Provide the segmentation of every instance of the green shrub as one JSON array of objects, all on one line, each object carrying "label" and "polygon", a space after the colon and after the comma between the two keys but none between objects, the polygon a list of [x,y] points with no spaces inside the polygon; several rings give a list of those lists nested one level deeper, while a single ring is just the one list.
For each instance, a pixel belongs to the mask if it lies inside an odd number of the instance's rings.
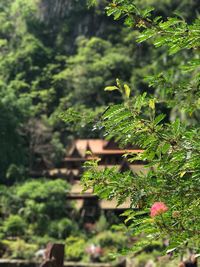
[{"label": "green shrub", "polygon": [[14,241],[7,240],[3,240],[2,243],[6,248],[6,253],[5,251],[4,257],[14,258],[19,259],[29,259],[33,258],[38,248],[38,246],[34,244],[29,244],[25,242],[25,241],[21,239],[18,239]]},{"label": "green shrub", "polygon": [[29,240],[30,244],[31,243],[37,244],[39,248],[45,248],[48,243],[56,243],[57,241],[57,239],[47,236],[49,235],[39,236],[36,235],[32,236]]},{"label": "green shrub", "polygon": [[49,230],[49,235],[55,238],[64,239],[68,236],[74,233],[78,230],[78,227],[75,222],[74,222],[67,218],[63,218],[63,219],[57,221],[53,221],[50,223]]},{"label": "green shrub", "polygon": [[141,267],[145,266],[146,263],[151,260],[154,262],[155,262],[155,258],[153,254],[146,253],[142,253],[135,258],[135,263],[136,267]]},{"label": "green shrub", "polygon": [[4,233],[8,236],[20,236],[24,234],[26,229],[26,222],[18,215],[10,215],[7,219],[3,224],[3,229]]},{"label": "green shrub", "polygon": [[81,237],[80,237],[71,236],[66,239],[65,249],[65,253],[67,260],[71,260],[78,261],[82,259],[84,257],[86,244],[85,240]]},{"label": "green shrub", "polygon": [[56,198],[65,196],[66,193],[69,189],[69,184],[64,181],[60,179],[52,180],[54,181],[50,180],[40,179],[42,180],[31,180],[27,181],[22,185],[21,185],[16,188],[16,192],[17,196],[23,199],[24,199],[28,198],[36,200],[45,200],[49,198]]},{"label": "green shrub", "polygon": [[128,239],[125,235],[120,232],[114,232],[107,230],[109,231],[104,231],[96,235],[91,241],[94,244],[98,245],[103,249],[103,253],[100,259],[102,262],[106,262],[114,260],[115,258],[113,254],[115,254],[124,248],[125,248],[128,241]]},{"label": "green shrub", "polygon": [[100,233],[93,239],[94,243],[99,244],[102,248],[106,247],[110,247],[113,246],[117,248],[117,249],[121,249],[126,246],[127,241],[127,237],[123,234],[120,232],[105,231]]},{"label": "green shrub", "polygon": [[38,180],[30,180],[16,187],[16,194],[21,200],[24,204],[24,214],[30,214],[29,219],[30,217],[31,222],[35,222],[42,215],[48,216],[52,220],[56,220],[66,216],[67,215],[66,206],[66,194],[69,189],[69,184],[61,179],[51,180],[43,179]]},{"label": "green shrub", "polygon": [[154,265],[152,266],[159,267],[173,267],[178,266],[179,262],[179,259],[174,259],[172,260],[167,257],[163,256],[162,255],[162,254],[157,251],[152,252],[154,253],[146,253],[144,252],[135,257],[134,258],[134,266],[137,267],[142,267],[146,265],[148,261],[150,261],[154,262]]}]

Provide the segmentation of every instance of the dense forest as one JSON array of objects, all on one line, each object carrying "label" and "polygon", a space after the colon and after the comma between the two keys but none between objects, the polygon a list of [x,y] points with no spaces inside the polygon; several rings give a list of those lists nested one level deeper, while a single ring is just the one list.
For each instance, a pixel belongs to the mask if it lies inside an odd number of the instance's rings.
[{"label": "dense forest", "polygon": [[[134,40],[138,34],[123,26],[121,22],[115,22],[106,16],[104,10],[104,2],[102,1],[94,8],[88,9],[85,1],[74,1],[65,5],[59,0],[57,6],[50,2],[40,1],[38,5],[35,1],[1,1],[1,64],[0,68],[1,78],[1,155],[0,160],[1,180],[7,183],[12,183],[11,174],[12,170],[17,170],[19,174],[35,167],[39,161],[44,161],[47,167],[51,166],[59,162],[68,141],[77,136],[82,137],[96,137],[100,135],[100,131],[93,131],[92,127],[84,127],[88,121],[82,121],[82,127],[69,126],[61,121],[62,113],[71,107],[71,112],[89,113],[95,109],[97,115],[104,107],[121,97],[114,94],[106,94],[102,88],[114,83],[115,79],[119,78],[130,85],[134,90],[134,94],[147,89],[147,84],[144,80],[144,76],[155,73],[172,65],[178,81],[179,74],[176,68],[177,64],[187,58],[187,54],[181,54],[179,58],[168,57],[162,50],[153,51],[151,46],[144,44],[136,44]],[[156,12],[166,17],[176,11],[189,21],[198,13],[198,1],[166,1],[138,1],[139,5],[146,6],[151,5],[156,7]],[[64,5],[59,11],[59,4]]]},{"label": "dense forest", "polygon": [[[108,2],[102,0],[91,6],[87,0],[58,0],[54,1],[40,0],[0,0],[0,9],[0,139],[1,144],[0,155],[0,237],[3,241],[0,245],[0,254],[6,254],[12,257],[30,257],[31,253],[44,244],[50,239],[55,240],[62,240],[71,235],[67,241],[73,248],[68,252],[72,259],[79,260],[83,257],[86,242],[83,236],[79,235],[80,225],[74,223],[78,219],[73,207],[66,203],[65,196],[70,186],[65,181],[59,179],[52,181],[43,178],[35,180],[29,175],[42,163],[47,169],[57,166],[63,157],[67,147],[74,138],[104,138],[104,133],[96,121],[112,103],[120,103],[124,97],[112,91],[108,93],[103,89],[115,84],[117,78],[131,88],[131,96],[136,97],[146,91],[153,97],[157,97],[161,100],[157,105],[158,115],[162,112],[166,113],[165,122],[173,121],[178,117],[188,125],[198,125],[199,116],[194,107],[197,103],[193,103],[193,91],[187,91],[184,87],[190,74],[183,74],[179,67],[185,65],[192,52],[184,50],[173,56],[173,50],[170,55],[164,47],[160,45],[155,51],[153,42],[136,42],[140,33],[140,29],[130,25],[129,21],[118,20],[114,21],[111,16],[106,16],[105,8]],[[150,6],[156,8],[153,12],[155,17],[161,16],[165,19],[175,14],[187,23],[192,23],[199,14],[199,4],[197,0],[146,0],[142,1],[136,0],[135,5],[139,8],[144,9]],[[123,235],[118,235],[118,240],[105,225],[109,224],[102,215],[99,224],[99,229],[109,232],[99,232],[98,243],[104,242],[110,234],[111,246],[115,245],[117,249],[122,249],[127,240]],[[182,88],[188,99],[186,110],[192,109],[189,116],[187,112],[182,112],[175,102],[182,99],[182,94],[176,94],[172,100],[171,96],[173,92],[166,91],[172,84],[176,91],[176,85],[181,78]],[[153,74],[160,81],[156,85],[152,78]],[[116,19],[122,14],[113,13]],[[78,250],[73,255],[75,246]],[[9,237],[13,237],[14,241],[10,241]]]}]

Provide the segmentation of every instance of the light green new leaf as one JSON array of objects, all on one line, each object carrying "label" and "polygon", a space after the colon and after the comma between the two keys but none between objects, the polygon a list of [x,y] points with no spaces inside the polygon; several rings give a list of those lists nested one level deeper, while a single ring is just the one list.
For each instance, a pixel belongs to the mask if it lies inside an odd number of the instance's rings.
[{"label": "light green new leaf", "polygon": [[120,89],[116,86],[108,86],[103,90],[107,91],[111,91],[118,90]]},{"label": "light green new leaf", "polygon": [[124,84],[125,94],[128,99],[130,96],[131,89],[130,88],[127,84]]},{"label": "light green new leaf", "polygon": [[155,99],[150,99],[149,102],[149,107],[153,110],[155,110]]}]

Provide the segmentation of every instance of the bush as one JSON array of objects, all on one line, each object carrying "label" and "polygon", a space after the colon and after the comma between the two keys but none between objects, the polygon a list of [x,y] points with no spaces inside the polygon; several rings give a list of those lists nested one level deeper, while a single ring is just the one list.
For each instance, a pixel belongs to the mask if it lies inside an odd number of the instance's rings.
[{"label": "bush", "polygon": [[10,215],[7,219],[3,224],[3,230],[7,236],[20,236],[24,234],[26,229],[26,222],[18,215]]},{"label": "bush", "polygon": [[38,248],[37,245],[33,244],[29,244],[25,242],[25,241],[21,239],[18,239],[14,241],[7,240],[3,240],[2,243],[5,246],[6,250],[4,257],[14,258],[19,259],[30,259],[34,257],[36,252]]},{"label": "bush", "polygon": [[[38,207],[31,216],[35,222],[35,217],[38,218],[41,214],[49,216],[52,219],[59,219],[62,217],[66,216],[67,211],[66,210],[66,194],[69,189],[69,184],[61,179],[52,180],[42,179],[40,180],[31,180],[27,181],[23,184],[16,187],[16,194],[24,203],[25,207],[24,212],[28,209],[29,210],[27,199],[34,201],[35,205],[33,205]],[[42,205],[42,209],[40,209],[40,205]]]},{"label": "bush", "polygon": [[174,260],[167,258],[169,257],[163,256],[162,255],[162,254],[157,251],[154,251],[154,252],[150,254],[151,253],[144,253],[144,252],[139,255],[135,257],[134,258],[134,266],[137,267],[141,267],[146,266],[148,262],[153,262],[155,267],[173,267],[178,266],[179,262],[179,259],[172,259]]},{"label": "bush", "polygon": [[29,199],[40,200],[44,200],[53,198],[57,199],[58,197],[63,198],[68,190],[69,190],[69,184],[66,182],[60,179],[52,180],[54,181],[50,180],[40,179],[42,180],[31,180],[27,181],[22,185],[21,185],[16,188],[16,195],[22,199],[31,198]]},{"label": "bush", "polygon": [[50,243],[56,243],[57,241],[57,239],[55,239],[51,237],[50,237],[47,235],[41,236],[43,237],[39,236],[33,235],[35,236],[30,237],[32,238],[28,240],[30,241],[28,242],[32,243],[37,244],[39,248],[46,248],[47,244]]},{"label": "bush", "polygon": [[117,249],[121,249],[126,246],[127,241],[127,237],[123,234],[119,232],[105,231],[100,233],[93,239],[94,243],[98,244],[102,247],[108,247],[113,246],[117,248]]},{"label": "bush", "polygon": [[128,239],[125,235],[120,232],[104,231],[97,235],[90,241],[94,242],[92,243],[98,245],[103,249],[103,253],[100,259],[103,262],[105,262],[113,260],[114,258],[112,254],[118,252],[124,248],[125,248],[128,241]]},{"label": "bush", "polygon": [[55,238],[64,239],[68,236],[74,233],[78,230],[78,227],[75,222],[74,222],[67,218],[63,218],[63,219],[57,221],[53,221],[50,223],[49,230],[49,235]]},{"label": "bush", "polygon": [[86,244],[85,240],[81,237],[80,237],[71,236],[66,239],[65,253],[67,260],[71,260],[78,261],[82,259],[84,255],[86,246]]}]

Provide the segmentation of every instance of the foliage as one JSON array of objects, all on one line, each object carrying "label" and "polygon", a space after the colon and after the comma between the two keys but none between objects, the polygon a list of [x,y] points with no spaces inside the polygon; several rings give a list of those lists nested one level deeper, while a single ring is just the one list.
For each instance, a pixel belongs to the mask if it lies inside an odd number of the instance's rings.
[{"label": "foliage", "polygon": [[1,244],[5,247],[6,251],[4,255],[4,256],[15,259],[31,259],[33,258],[38,247],[34,244],[29,244],[25,242],[25,241],[21,239],[18,239],[14,241],[7,240],[3,240]]},{"label": "foliage", "polygon": [[116,232],[106,231],[102,231],[97,235],[95,236],[94,241],[95,243],[100,245],[102,248],[107,247],[115,247],[117,249],[121,249],[126,246],[127,238],[124,234],[124,233],[117,232],[117,235]]},{"label": "foliage", "polygon": [[[63,4],[67,9],[59,8],[63,5],[59,1],[54,9],[54,1],[36,1],[17,0],[13,1],[3,1],[0,8],[0,20],[1,24],[0,37],[0,106],[1,116],[0,120],[1,150],[0,158],[1,182],[6,182],[5,176],[10,164],[25,166],[29,170],[37,168],[43,160],[47,167],[58,164],[63,154],[63,147],[66,143],[69,135],[75,135],[74,129],[66,126],[58,120],[58,114],[68,108],[73,106],[76,100],[77,107],[81,104],[88,106],[92,99],[94,104],[103,105],[107,102],[102,95],[101,87],[105,86],[106,82],[113,82],[111,72],[115,71],[121,75],[123,66],[127,69],[130,62],[128,55],[121,57],[123,46],[113,49],[112,40],[114,35],[109,36],[108,41],[103,40],[109,35],[109,30],[113,23],[101,13],[102,7],[99,6],[88,11],[86,1],[81,2],[75,1]],[[52,23],[52,12],[60,14],[59,10],[66,10],[67,16],[56,17],[53,15],[54,20]],[[99,31],[98,37],[91,38],[97,27]],[[79,132],[81,136],[88,135],[89,130]],[[108,61],[113,62],[107,71]],[[46,19],[45,11],[51,18],[50,20]],[[79,74],[79,81],[77,77],[77,70]],[[105,80],[102,76],[105,71]],[[40,18],[45,17],[45,22]],[[100,61],[102,55],[104,60]],[[98,18],[93,21],[93,17]],[[90,56],[91,63],[88,59]]]},{"label": "foliage", "polygon": [[[123,104],[112,105],[104,112],[99,123],[100,127],[104,127],[107,138],[114,139],[123,146],[134,145],[141,147],[144,151],[137,155],[131,153],[124,155],[131,162],[139,160],[145,162],[148,169],[147,173],[134,174],[130,172],[120,173],[115,168],[98,171],[98,160],[86,163],[87,170],[82,178],[85,188],[93,187],[96,194],[107,199],[117,198],[119,203],[123,202],[127,197],[131,199],[131,208],[139,208],[139,211],[131,209],[123,214],[127,217],[126,221],[134,236],[145,234],[134,247],[132,251],[136,251],[150,242],[161,237],[170,237],[170,248],[179,249],[187,244],[198,250],[199,244],[199,185],[199,169],[200,165],[199,156],[200,151],[199,142],[199,127],[196,120],[199,116],[199,56],[197,52],[200,46],[199,31],[199,19],[194,20],[191,24],[176,16],[171,18],[153,17],[151,13],[152,9],[141,10],[136,7],[132,1],[125,0],[123,1],[114,1],[106,7],[108,15],[113,15],[116,20],[122,17],[129,26],[138,28],[141,32],[138,37],[138,42],[146,41],[151,38],[150,42],[157,47],[163,46],[170,57],[189,49],[187,63],[179,62],[180,78],[176,83],[172,83],[174,72],[169,68],[154,76],[148,77],[149,86],[154,88],[156,95],[152,95],[146,92],[130,99],[130,88],[117,80],[115,85],[104,90],[116,90],[122,93],[124,100]],[[152,204],[159,201],[165,202],[170,210],[152,219],[149,216],[149,209]],[[175,104],[184,117],[176,113],[177,119],[169,122],[163,119],[167,116],[156,109],[160,104],[164,108],[172,108]]]},{"label": "foliage", "polygon": [[121,232],[113,232],[109,230],[106,230],[99,233],[91,240],[89,241],[93,244],[100,246],[101,247],[103,252],[100,258],[101,261],[106,262],[114,260],[116,255],[113,255],[122,252],[122,250],[126,248],[127,250],[128,237]]},{"label": "foliage", "polygon": [[[93,108],[98,105],[102,105],[106,102],[111,101],[111,97],[106,95],[101,89],[113,81],[113,72],[116,76],[120,76],[124,79],[127,79],[128,76],[130,76],[131,59],[129,58],[128,51],[122,54],[123,46],[119,46],[113,47],[111,42],[104,40],[100,38],[94,37],[89,40],[80,37],[77,41],[78,50],[76,55],[68,58],[67,61],[67,68],[58,74],[54,76],[55,84],[59,84],[59,88],[63,86],[67,88],[68,101],[73,104],[78,102],[84,104],[91,103]],[[71,95],[71,99],[69,98]]]},{"label": "foliage", "polygon": [[7,218],[8,219],[4,221],[3,226],[3,230],[5,234],[10,236],[13,237],[20,236],[24,235],[26,227],[27,226],[25,221],[18,215],[11,215]]},{"label": "foliage", "polygon": [[84,138],[82,137],[87,137],[95,138],[98,133],[99,135],[99,129],[94,127],[93,126],[94,121],[97,121],[100,115],[104,110],[104,106],[93,109],[94,108],[89,108],[84,105],[73,105],[75,106],[69,108],[65,111],[63,111],[58,115],[61,120],[69,125],[71,131],[75,132],[75,137],[79,137]]},{"label": "foliage", "polygon": [[[198,53],[199,33],[199,21],[193,19],[199,8],[197,1],[177,0],[166,0],[122,1],[116,0],[109,4],[106,10],[109,16],[114,16],[117,22],[105,16],[103,10],[107,1],[97,1],[96,5],[88,10],[86,1],[2,0],[0,6],[0,141],[1,145],[0,156],[0,236],[8,238],[12,235],[23,235],[26,240],[43,245],[49,240],[64,238],[76,230],[71,206],[65,200],[65,195],[69,187],[64,181],[54,181],[40,180],[27,181],[30,171],[37,171],[42,167],[51,168],[60,162],[64,152],[64,148],[71,137],[102,137],[102,127],[106,128],[107,137],[115,137],[122,145],[138,143],[145,151],[140,160],[147,161],[151,170],[147,176],[140,174],[134,176],[130,173],[119,174],[115,169],[107,170],[102,174],[96,170],[96,161],[84,178],[84,183],[95,188],[95,193],[108,198],[117,197],[120,204],[127,196],[132,198],[132,206],[144,209],[142,214],[128,213],[127,228],[135,234],[145,231],[153,234],[162,227],[170,235],[172,225],[174,246],[191,237],[194,230],[198,231],[198,223],[194,227],[194,220],[198,222],[198,176],[199,167],[198,156],[199,130],[197,126],[199,118],[199,57]],[[153,222],[149,219],[149,208],[154,201],[165,201],[169,208],[169,212],[162,214],[167,227],[163,226],[162,218],[156,217]],[[135,155],[127,155],[130,161],[134,160]],[[113,84],[118,76],[123,81]],[[122,19],[131,27],[123,27]],[[171,18],[167,17],[175,11],[179,11]],[[103,87],[112,92],[108,93],[103,91]],[[8,231],[6,227],[12,228],[12,233]],[[77,254],[82,255],[83,247]],[[181,228],[182,234],[176,238]],[[90,172],[94,178],[91,182]],[[23,222],[27,226],[22,229]],[[181,194],[187,196],[181,199]],[[157,9],[146,8],[151,6]],[[118,106],[112,105],[114,101]]]},{"label": "foliage", "polygon": [[2,182],[6,182],[5,174],[11,164],[21,165],[25,163],[25,156],[24,158],[25,149],[23,145],[23,141],[19,133],[19,129],[20,125],[24,120],[21,108],[21,104],[19,104],[15,97],[14,97],[7,92],[5,98],[2,94],[1,88],[0,93],[1,97],[0,104],[0,111],[1,115],[0,120],[0,138],[1,142],[0,161],[0,173]]},{"label": "foliage", "polygon": [[65,255],[68,260],[72,260],[77,261],[81,260],[84,254],[86,246],[86,242],[84,238],[76,236],[70,236],[66,239],[65,248]]},{"label": "foliage", "polygon": [[89,260],[87,256],[86,255],[86,251],[89,245],[94,245],[98,246],[103,249],[103,253],[100,258],[101,261],[109,261],[113,260],[113,257],[108,254],[116,252],[114,253],[116,253],[123,249],[123,248],[127,247],[127,243],[128,239],[124,234],[125,233],[117,232],[112,232],[108,230],[105,230],[98,234],[93,235],[91,238],[87,238],[87,243],[86,241],[86,237],[82,236],[70,236],[66,239],[65,248],[65,255],[67,260],[71,260],[78,261],[83,260],[87,261]]},{"label": "foliage", "polygon": [[[42,161],[48,167],[53,166],[59,162],[63,152],[63,147],[72,136],[87,137],[97,137],[101,135],[96,131],[92,131],[92,124],[80,123],[83,118],[67,126],[58,118],[58,114],[72,108],[74,112],[85,113],[101,113],[101,107],[120,100],[120,95],[112,94],[107,94],[100,89],[114,83],[115,78],[119,77],[131,86],[133,95],[147,89],[147,81],[142,80],[144,76],[158,73],[164,68],[173,67],[176,79],[172,79],[172,74],[160,76],[162,83],[166,83],[166,78],[175,85],[180,76],[177,66],[180,62],[184,65],[184,60],[188,57],[187,53],[182,54],[178,59],[170,58],[161,48],[156,51],[146,44],[137,45],[133,40],[137,39],[138,33],[124,27],[120,21],[116,24],[104,14],[105,1],[98,1],[94,7],[88,9],[86,1],[68,1],[64,0],[50,1],[43,0],[33,1],[20,0],[8,1],[2,0],[0,11],[1,28],[0,33],[0,106],[1,116],[0,120],[1,150],[0,159],[1,183],[10,182],[4,178],[8,169],[11,164],[27,167],[27,172],[32,168],[39,168]],[[162,0],[158,3],[154,0],[137,1],[135,2],[143,9],[150,5],[156,7],[166,18],[169,12],[175,8],[191,20],[194,11],[199,9],[194,0],[189,5],[187,0],[181,1]],[[120,4],[115,7],[110,6],[107,12],[119,14]],[[162,84],[157,89],[158,94],[165,96]],[[183,32],[186,23],[178,17]],[[197,63],[195,58],[189,67]],[[96,116],[91,117],[91,121],[95,120]],[[40,129],[45,129],[42,135]],[[180,112],[175,108],[174,113]],[[147,16],[148,12],[141,15]],[[172,30],[173,24],[168,30]],[[121,14],[126,11],[120,10]]]},{"label": "foliage", "polygon": [[64,238],[72,231],[76,229],[76,225],[68,219],[65,219],[65,216],[69,215],[71,207],[70,204],[66,203],[66,194],[69,189],[69,185],[64,181],[59,179],[53,181],[44,179],[42,180],[30,180],[16,186],[12,186],[7,193],[5,190],[7,188],[2,188],[1,201],[2,205],[1,210],[2,217],[4,217],[4,222],[2,228],[3,233],[6,237],[13,236],[25,236],[29,239],[31,239],[33,235],[49,235],[54,238]]},{"label": "foliage", "polygon": [[67,214],[66,199],[66,194],[69,189],[69,185],[64,181],[58,179],[54,181],[31,181],[27,182],[20,186],[16,190],[16,194],[22,202],[23,208],[19,211],[26,219],[33,227],[33,232],[40,234],[46,231],[46,224],[51,220],[55,220],[59,219],[63,217]]},{"label": "foliage", "polygon": [[28,157],[29,155],[29,170],[34,172],[35,169],[40,169],[41,164],[47,168],[53,168],[57,163],[61,161],[61,160],[64,155],[64,149],[63,145],[60,141],[60,133],[54,130],[52,125],[46,117],[42,117],[41,119],[37,119],[31,118],[24,127],[24,131],[28,138],[29,142]]},{"label": "foliage", "polygon": [[78,225],[73,221],[67,218],[63,218],[63,219],[56,221],[52,221],[50,224],[48,234],[49,232],[49,235],[55,238],[60,239],[64,239],[69,236],[78,232]]},{"label": "foliage", "polygon": [[167,257],[166,256],[162,257],[160,257],[158,252],[155,251],[151,253],[142,253],[135,258],[135,260],[133,260],[136,267],[142,267],[151,262],[154,265],[152,266],[161,267],[171,267],[178,266],[179,263],[177,259],[175,260],[171,260]]}]

